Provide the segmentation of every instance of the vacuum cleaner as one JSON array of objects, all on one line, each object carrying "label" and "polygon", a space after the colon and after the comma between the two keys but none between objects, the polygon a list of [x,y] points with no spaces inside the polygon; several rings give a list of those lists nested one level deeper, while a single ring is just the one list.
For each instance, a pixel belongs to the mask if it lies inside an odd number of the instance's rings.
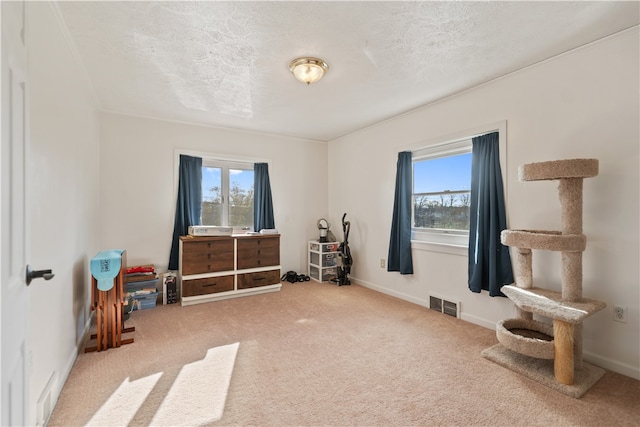
[{"label": "vacuum cleaner", "polygon": [[338,254],[342,263],[337,269],[338,272],[336,281],[339,286],[351,284],[349,278],[352,262],[352,258],[348,242],[350,227],[350,221],[345,221],[346,213],[343,214],[342,221],[344,240],[340,244],[338,248]]}]

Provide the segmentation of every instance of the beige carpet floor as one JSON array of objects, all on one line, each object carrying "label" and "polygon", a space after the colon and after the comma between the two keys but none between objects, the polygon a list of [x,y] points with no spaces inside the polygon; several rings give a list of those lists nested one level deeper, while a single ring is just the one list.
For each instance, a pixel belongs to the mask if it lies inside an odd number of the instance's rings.
[{"label": "beige carpet floor", "polygon": [[339,287],[312,281],[284,285],[280,292],[190,306],[170,305],[134,312],[124,326],[135,326],[134,343],[98,353],[80,354],[61,393],[48,426],[119,425],[395,426],[640,426],[640,382],[610,371],[578,400],[565,395],[483,358],[480,352],[497,343],[495,332],[356,285]]}]

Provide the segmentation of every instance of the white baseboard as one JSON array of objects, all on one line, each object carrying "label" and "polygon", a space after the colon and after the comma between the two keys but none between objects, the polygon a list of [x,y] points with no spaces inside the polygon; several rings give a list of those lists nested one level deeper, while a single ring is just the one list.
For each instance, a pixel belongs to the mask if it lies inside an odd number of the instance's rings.
[{"label": "white baseboard", "polygon": [[[68,357],[63,370],[56,383],[51,390],[51,409],[55,408],[60,394],[65,383],[72,369],[79,354],[83,351],[85,344],[89,337],[93,313],[92,311],[85,323],[81,339],[77,343],[76,347],[72,349]],[[47,420],[45,420],[45,426]]]},{"label": "white baseboard", "polygon": [[[640,368],[636,366],[632,366],[612,359],[583,350],[583,359],[592,364],[634,379],[640,380]],[[353,282],[373,290],[425,307],[429,307],[428,301],[399,292],[393,291],[370,282],[355,278],[352,275],[351,279]],[[496,322],[469,314],[460,311],[460,319],[479,326],[492,330],[496,330]]]},{"label": "white baseboard", "polygon": [[637,366],[633,366],[620,362],[583,350],[583,359],[592,364],[603,368],[640,381],[640,368]]},{"label": "white baseboard", "polygon": [[461,312],[460,317],[461,319],[473,324],[492,330],[496,331],[496,322],[492,321],[479,317],[465,313]]},{"label": "white baseboard", "polygon": [[352,275],[351,281],[360,285],[384,294],[392,296],[427,308],[429,307],[429,302],[420,298],[415,297],[402,293],[387,289],[366,281],[360,279],[354,278]]},{"label": "white baseboard", "polygon": [[[403,293],[390,290],[360,279],[352,278],[352,281],[356,282],[361,285],[370,289],[413,303],[428,308],[429,306],[429,301],[414,297]],[[490,321],[486,319],[464,313],[461,310],[460,315],[460,319],[468,322],[491,330],[495,330],[496,322]]]}]

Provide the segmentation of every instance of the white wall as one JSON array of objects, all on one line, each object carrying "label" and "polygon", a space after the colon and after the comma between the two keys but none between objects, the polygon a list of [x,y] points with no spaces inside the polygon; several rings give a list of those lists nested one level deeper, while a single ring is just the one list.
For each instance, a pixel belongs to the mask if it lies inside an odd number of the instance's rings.
[{"label": "white wall", "polygon": [[84,76],[73,57],[57,18],[55,6],[47,2],[27,2],[27,34],[31,111],[31,140],[28,158],[28,222],[30,227],[29,262],[35,269],[51,268],[55,276],[51,281],[36,280],[29,286],[30,308],[30,369],[28,426],[43,421],[36,418],[36,403],[51,377],[53,404],[76,357],[78,345],[83,336],[89,317],[89,277],[88,260],[94,255],[97,247],[98,177],[99,132],[96,109]]},{"label": "white wall", "polygon": [[[583,256],[583,295],[607,302],[607,308],[587,319],[584,324],[585,360],[640,379],[639,257],[639,74],[639,34],[635,28],[492,82],[330,142],[329,147],[329,220],[337,224],[343,212],[347,212],[352,224],[350,246],[354,259],[353,278],[364,285],[425,305],[432,293],[461,303],[462,319],[493,328],[496,322],[514,314],[513,304],[508,300],[470,292],[467,285],[467,257],[413,249],[415,275],[403,276],[380,269],[380,259],[387,258],[395,179],[395,169],[398,150],[421,147],[425,141],[500,121],[507,120],[507,168],[502,172],[507,184],[508,224],[514,228],[560,230],[560,211],[555,182],[520,183],[517,177],[517,167],[523,163],[570,158],[597,158],[600,162],[600,175],[584,181],[584,232],[587,237],[587,248]],[[536,251],[534,255],[534,285],[560,290],[560,254]],[[613,304],[626,304],[629,314],[628,324],[613,322]]]},{"label": "white wall", "polygon": [[127,250],[129,265],[151,263],[163,272],[167,267],[173,230],[176,197],[174,189],[175,149],[215,154],[225,158],[242,159],[255,159],[268,162],[274,207],[275,224],[281,235],[281,263],[283,271],[306,272],[307,256],[306,252],[307,240],[317,237],[316,220],[327,214],[327,144],[301,139],[222,129],[105,113],[101,115],[100,186],[100,243],[102,248],[122,248]]}]

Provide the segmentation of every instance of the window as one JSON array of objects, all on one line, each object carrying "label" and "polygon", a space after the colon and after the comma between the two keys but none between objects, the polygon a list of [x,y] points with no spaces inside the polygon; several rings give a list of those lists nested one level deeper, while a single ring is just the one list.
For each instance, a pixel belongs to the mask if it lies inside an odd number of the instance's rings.
[{"label": "window", "polygon": [[203,158],[202,173],[202,204],[201,225],[230,226],[237,230],[253,230],[254,208],[254,167],[252,163],[232,162]]},{"label": "window", "polygon": [[[506,122],[500,122],[430,141],[422,148],[412,150],[413,176],[412,243],[414,248],[466,255],[469,238],[471,187],[472,137],[498,131],[500,142],[500,160],[502,171],[506,170]],[[504,178],[505,192],[507,180]]]},{"label": "window", "polygon": [[462,140],[444,144],[413,152],[413,195],[412,224],[413,238],[418,240],[422,237],[428,240],[444,243],[448,240],[457,240],[459,244],[464,244],[468,240],[471,173],[471,153],[472,145],[470,137]]}]

